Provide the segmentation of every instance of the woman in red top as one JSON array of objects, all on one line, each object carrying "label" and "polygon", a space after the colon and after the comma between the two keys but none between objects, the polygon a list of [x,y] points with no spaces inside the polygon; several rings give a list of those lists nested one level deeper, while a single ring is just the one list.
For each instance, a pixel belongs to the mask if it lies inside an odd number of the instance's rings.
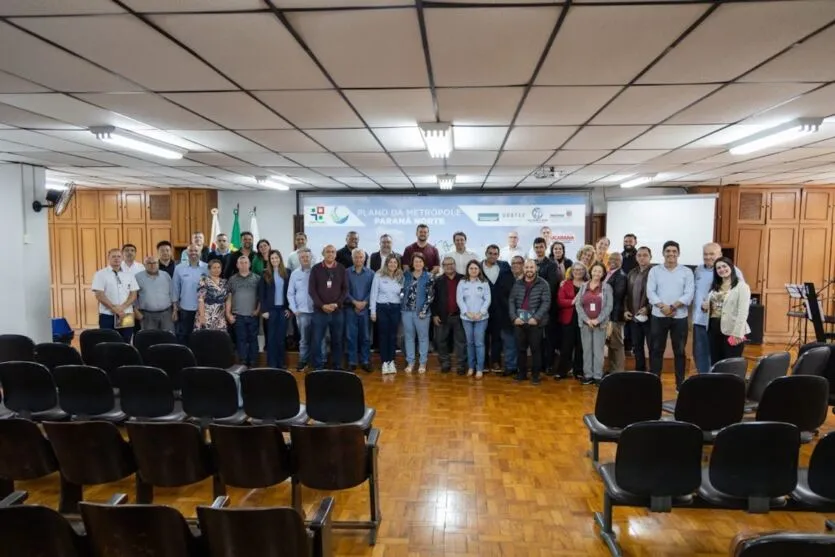
[{"label": "woman in red top", "polygon": [[571,276],[561,284],[557,294],[557,313],[556,317],[562,329],[562,342],[559,365],[554,379],[559,380],[567,377],[569,370],[573,370],[574,377],[578,379],[582,377],[583,363],[583,354],[577,314],[574,304],[575,299],[580,289],[585,283],[588,277],[586,266],[578,260],[571,268]]}]

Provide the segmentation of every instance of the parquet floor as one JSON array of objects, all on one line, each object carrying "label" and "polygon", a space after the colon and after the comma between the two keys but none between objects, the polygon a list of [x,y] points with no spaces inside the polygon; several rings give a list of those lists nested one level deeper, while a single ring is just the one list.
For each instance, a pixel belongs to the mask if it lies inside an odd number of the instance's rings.
[{"label": "parquet floor", "polygon": [[[425,376],[382,377],[379,373],[363,377],[368,404],[378,409],[374,425],[381,429],[380,480],[383,520],[376,547],[369,547],[363,531],[335,531],[334,544],[335,554],[398,557],[457,556],[608,556],[593,523],[591,512],[602,509],[602,486],[585,454],[590,444],[580,416],[592,410],[596,390],[571,381],[555,382],[549,379],[536,387],[489,375],[480,381],[435,373],[436,366]],[[627,556],[727,556],[730,541],[737,532],[783,529],[823,532],[823,514],[777,512],[762,516],[733,511],[677,510],[669,514],[651,514],[642,510],[615,509],[616,531]],[[157,489],[157,501],[177,507],[188,516],[194,516],[194,506],[211,502],[211,481],[183,489]],[[288,484],[265,490],[230,490],[233,505],[289,505]],[[363,519],[368,513],[368,490],[363,486],[336,496],[336,519]],[[54,476],[39,481],[19,483],[19,488],[30,490],[30,502],[56,506],[59,480]],[[115,492],[135,493],[132,480],[88,489],[84,497],[102,502]],[[673,398],[672,372],[665,374],[665,398]],[[304,490],[307,508],[323,494]],[[613,458],[614,446],[602,445],[602,461]],[[803,448],[802,464],[806,465],[811,448]],[[831,415],[823,432],[829,432],[835,425]]]}]

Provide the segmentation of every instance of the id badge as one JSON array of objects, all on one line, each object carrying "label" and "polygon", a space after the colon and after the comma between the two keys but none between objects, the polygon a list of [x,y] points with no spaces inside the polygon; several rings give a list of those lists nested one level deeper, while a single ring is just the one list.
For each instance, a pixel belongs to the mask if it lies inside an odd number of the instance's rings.
[{"label": "id badge", "polygon": [[590,307],[589,308],[592,312],[596,311],[596,303],[592,303],[594,302],[590,303]]},{"label": "id badge", "polygon": [[327,280],[326,285],[329,290],[332,286],[332,280]]}]

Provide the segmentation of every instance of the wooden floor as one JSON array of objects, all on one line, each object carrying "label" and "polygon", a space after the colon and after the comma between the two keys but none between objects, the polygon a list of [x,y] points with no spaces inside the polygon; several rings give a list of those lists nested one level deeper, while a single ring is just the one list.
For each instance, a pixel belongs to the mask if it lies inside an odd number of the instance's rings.
[{"label": "wooden floor", "polygon": [[[366,555],[394,557],[444,556],[601,556],[609,555],[594,526],[591,512],[602,509],[602,485],[585,454],[590,444],[580,417],[593,409],[596,388],[570,381],[556,382],[547,378],[539,387],[489,375],[480,381],[435,373],[435,365],[426,376],[363,376],[368,404],[378,409],[374,425],[381,429],[380,480],[383,520],[376,547],[369,547],[362,531],[335,531],[334,546],[336,555]],[[678,510],[668,514],[651,514],[641,510],[615,509],[616,532],[627,556],[727,556],[730,541],[737,532],[783,529],[823,532],[823,514],[775,512],[764,516],[732,511]],[[157,489],[157,501],[174,506],[193,517],[195,506],[211,501],[211,485],[209,481],[187,489]],[[288,484],[265,490],[230,490],[233,505],[288,505],[291,497]],[[361,519],[368,516],[368,490],[363,486],[336,496],[336,519]],[[30,490],[30,502],[56,506],[59,480],[53,476],[43,480],[19,483],[19,488]],[[102,502],[115,492],[134,493],[132,480],[88,489],[85,498]],[[673,398],[671,371],[664,375],[665,398]],[[602,445],[601,461],[613,459],[614,445]],[[304,490],[306,509],[323,494]],[[803,448],[802,464],[806,465],[811,448]],[[756,357],[763,349],[755,346],[746,355]],[[835,423],[831,415],[823,432],[831,431]],[[764,350],[784,349],[776,346]]]}]

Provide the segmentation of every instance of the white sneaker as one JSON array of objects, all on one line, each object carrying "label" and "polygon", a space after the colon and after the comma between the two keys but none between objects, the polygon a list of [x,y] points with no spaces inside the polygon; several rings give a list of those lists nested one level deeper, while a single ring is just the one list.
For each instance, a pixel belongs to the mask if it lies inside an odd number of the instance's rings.
[{"label": "white sneaker", "polygon": [[421,365],[418,369],[418,373],[421,374],[421,375],[426,373],[426,367],[425,365]]},{"label": "white sneaker", "polygon": [[388,374],[389,372],[389,363],[387,362],[383,362],[381,367],[381,371],[383,375]]},{"label": "white sneaker", "polygon": [[412,373],[414,368],[414,364],[408,364],[408,362],[404,370],[406,374],[410,374]]},{"label": "white sneaker", "polygon": [[389,374],[395,374],[397,370],[396,371],[395,365],[393,361],[389,361],[384,364],[384,373]]}]

